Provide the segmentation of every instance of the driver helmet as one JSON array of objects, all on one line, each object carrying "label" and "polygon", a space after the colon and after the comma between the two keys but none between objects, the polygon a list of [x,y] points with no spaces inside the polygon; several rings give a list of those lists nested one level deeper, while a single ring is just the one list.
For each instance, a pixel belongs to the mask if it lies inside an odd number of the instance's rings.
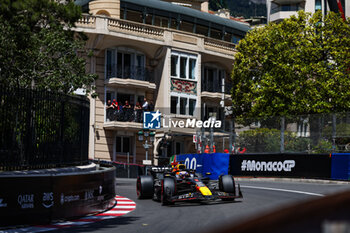
[{"label": "driver helmet", "polygon": [[180,171],[178,174],[180,178],[184,179],[185,178],[189,176],[189,173],[186,171]]}]

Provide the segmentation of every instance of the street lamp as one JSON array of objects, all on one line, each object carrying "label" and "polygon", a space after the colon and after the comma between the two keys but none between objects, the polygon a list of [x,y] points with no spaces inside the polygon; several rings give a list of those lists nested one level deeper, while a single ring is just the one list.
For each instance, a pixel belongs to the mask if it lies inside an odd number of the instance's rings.
[{"label": "street lamp", "polygon": [[[153,131],[150,132],[149,130],[145,129],[146,130],[142,130],[138,131],[138,139],[140,142],[144,142],[143,145],[143,146],[145,149],[146,160],[148,160],[148,150],[152,145],[153,144],[149,144],[148,141],[152,143],[154,142],[155,138],[155,132]],[[147,175],[147,166],[145,172]]]}]

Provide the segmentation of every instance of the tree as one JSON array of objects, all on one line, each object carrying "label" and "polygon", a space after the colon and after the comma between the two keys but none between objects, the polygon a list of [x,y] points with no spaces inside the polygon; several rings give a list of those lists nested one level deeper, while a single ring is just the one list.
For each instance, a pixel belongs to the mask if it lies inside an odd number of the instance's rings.
[{"label": "tree", "polygon": [[225,8],[227,9],[228,7],[227,8],[227,4],[226,0],[209,0],[209,8],[214,11],[216,11],[220,9]]},{"label": "tree", "polygon": [[232,94],[234,116],[239,117],[252,117],[298,115],[304,114],[338,112],[350,110],[350,19],[344,22],[339,15],[331,12],[323,17],[320,11],[312,15],[301,11],[296,15],[277,24],[272,23],[262,28],[257,28],[249,32],[237,47],[234,66],[232,74],[233,85]]},{"label": "tree", "polygon": [[78,88],[84,87],[89,90],[91,85],[95,79],[96,75],[86,73],[85,59],[80,54],[87,54],[83,51],[85,35],[71,31],[74,24],[81,16],[81,11],[80,7],[75,5],[73,1],[65,1],[65,3],[58,3],[58,1],[46,0],[18,0],[14,1],[6,0],[0,0],[0,84],[28,88],[39,88],[60,91],[66,93],[71,93]]}]

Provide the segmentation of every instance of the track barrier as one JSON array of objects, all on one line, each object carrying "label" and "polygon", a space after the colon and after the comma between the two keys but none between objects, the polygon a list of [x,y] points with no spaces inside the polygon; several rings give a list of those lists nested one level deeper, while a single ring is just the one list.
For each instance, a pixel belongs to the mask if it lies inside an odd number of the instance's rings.
[{"label": "track barrier", "polygon": [[175,160],[184,162],[187,168],[194,169],[203,175],[210,171],[210,179],[217,179],[219,175],[231,174],[235,176],[268,177],[312,178],[321,179],[350,180],[350,153],[316,154],[285,153],[267,154],[233,154],[217,153],[205,154],[186,154],[174,156]]}]

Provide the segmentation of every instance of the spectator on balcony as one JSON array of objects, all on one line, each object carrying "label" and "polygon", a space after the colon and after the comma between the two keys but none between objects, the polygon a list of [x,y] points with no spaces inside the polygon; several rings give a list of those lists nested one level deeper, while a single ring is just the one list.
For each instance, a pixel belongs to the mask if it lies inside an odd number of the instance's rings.
[{"label": "spectator on balcony", "polygon": [[127,99],[125,102],[125,105],[122,107],[125,109],[131,109],[132,107],[129,103]]},{"label": "spectator on balcony", "polygon": [[134,113],[132,107],[129,103],[127,99],[125,102],[125,105],[123,106],[124,118],[125,121],[129,121],[129,122],[134,120]]},{"label": "spectator on balcony", "polygon": [[114,107],[112,104],[111,100],[109,100],[111,99],[107,100],[106,113],[107,121],[111,121],[112,120],[112,116]]},{"label": "spectator on balcony", "polygon": [[141,102],[136,102],[136,104],[134,108],[135,112],[135,122],[142,122],[142,110],[143,112],[142,107],[140,103]]},{"label": "spectator on balcony", "polygon": [[142,106],[142,108],[144,111],[148,111],[149,109],[148,110],[149,106],[149,105],[146,98],[144,98],[144,102]]},{"label": "spectator on balcony", "polygon": [[136,104],[134,108],[134,110],[141,110],[142,108],[140,102],[136,102]]},{"label": "spectator on balcony", "polygon": [[123,107],[122,106],[118,104],[118,103],[114,98],[112,105],[115,111],[116,110],[118,111],[122,110]]}]

